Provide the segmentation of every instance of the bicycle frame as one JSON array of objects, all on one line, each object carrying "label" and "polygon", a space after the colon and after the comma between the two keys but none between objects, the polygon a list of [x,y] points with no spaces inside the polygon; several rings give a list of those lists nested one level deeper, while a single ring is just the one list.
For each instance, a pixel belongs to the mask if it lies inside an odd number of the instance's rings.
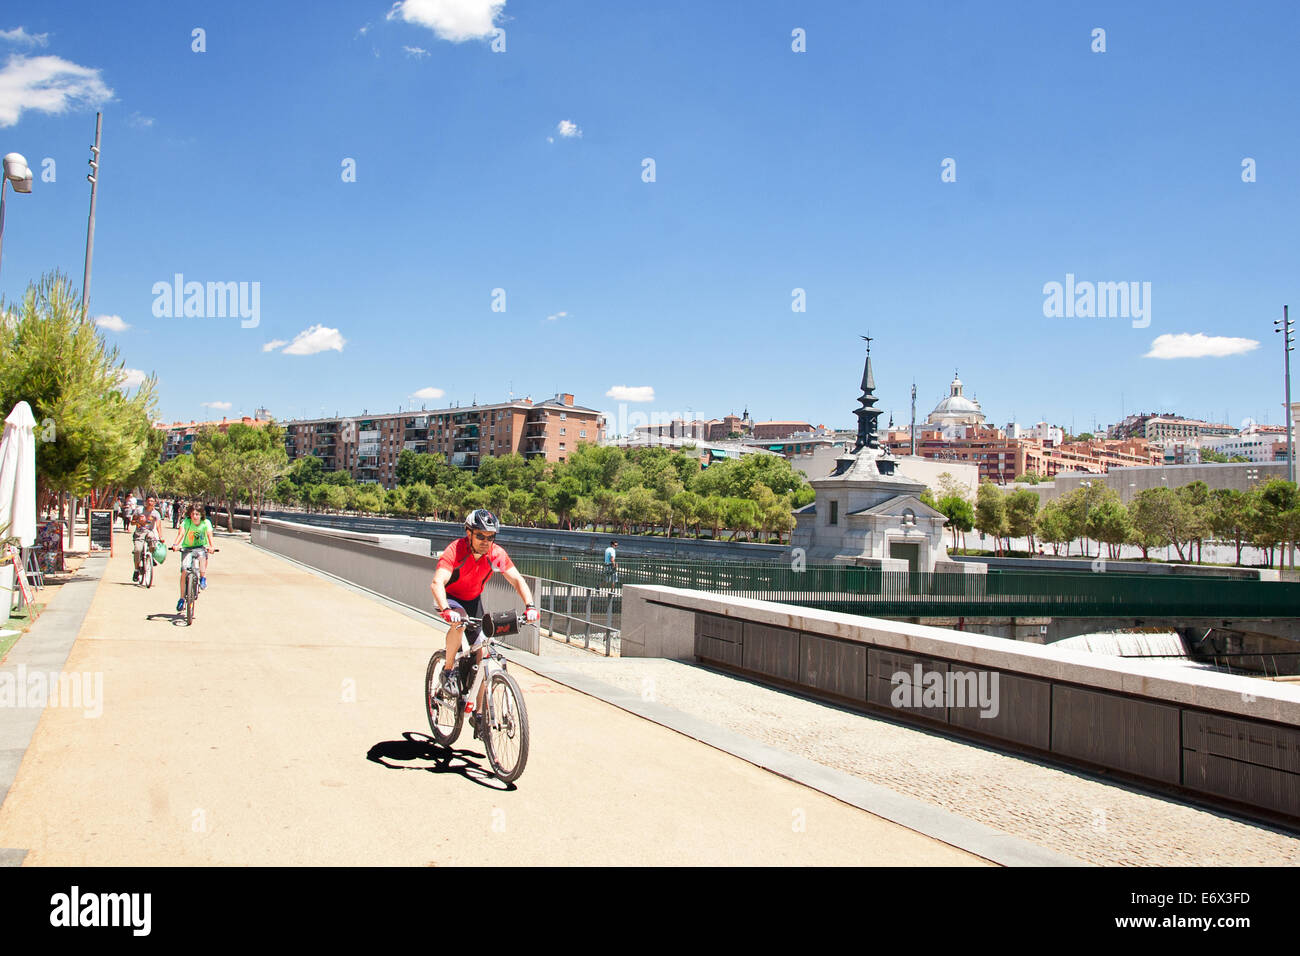
[{"label": "bicycle frame", "polygon": [[[495,638],[488,636],[480,646],[484,652],[482,662],[474,666],[475,676],[471,687],[464,692],[465,708],[466,713],[474,713],[477,707],[477,695],[486,680],[490,680],[493,674],[505,671],[505,666]],[[472,650],[466,635],[462,631],[460,648],[452,665],[458,667],[462,660],[472,657],[477,652]],[[490,711],[491,702],[489,697],[485,702]]]}]

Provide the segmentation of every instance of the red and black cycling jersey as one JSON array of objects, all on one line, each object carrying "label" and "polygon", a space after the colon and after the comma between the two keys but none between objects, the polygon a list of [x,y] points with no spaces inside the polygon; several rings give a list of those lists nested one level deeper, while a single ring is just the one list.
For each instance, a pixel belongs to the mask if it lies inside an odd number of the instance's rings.
[{"label": "red and black cycling jersey", "polygon": [[447,595],[460,601],[477,599],[493,571],[507,571],[515,566],[504,549],[493,543],[484,557],[475,557],[471,551],[468,537],[462,537],[443,550],[436,568],[446,568],[452,572],[445,589]]}]

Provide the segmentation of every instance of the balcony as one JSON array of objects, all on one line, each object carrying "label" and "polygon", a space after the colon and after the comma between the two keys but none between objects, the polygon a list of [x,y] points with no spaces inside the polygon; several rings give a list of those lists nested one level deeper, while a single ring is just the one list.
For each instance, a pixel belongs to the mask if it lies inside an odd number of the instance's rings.
[{"label": "balcony", "polygon": [[427,449],[427,442],[423,440],[410,440],[403,443],[403,449],[419,453],[426,453]]}]

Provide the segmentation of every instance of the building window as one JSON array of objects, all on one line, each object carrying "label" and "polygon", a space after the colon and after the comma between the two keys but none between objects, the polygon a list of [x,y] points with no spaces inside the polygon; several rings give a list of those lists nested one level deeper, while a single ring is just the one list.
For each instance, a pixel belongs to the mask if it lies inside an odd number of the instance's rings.
[{"label": "building window", "polygon": [[559,434],[561,435],[565,435],[566,433],[566,429],[562,427],[561,429],[560,427]]},{"label": "building window", "polygon": [[829,525],[838,525],[838,501],[831,501],[830,504]]}]

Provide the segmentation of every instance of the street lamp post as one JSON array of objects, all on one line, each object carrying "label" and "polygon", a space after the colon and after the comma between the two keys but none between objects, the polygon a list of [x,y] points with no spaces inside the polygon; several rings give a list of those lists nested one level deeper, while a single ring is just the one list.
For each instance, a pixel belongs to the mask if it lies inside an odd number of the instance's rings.
[{"label": "street lamp post", "polygon": [[1284,305],[1283,318],[1274,320],[1275,333],[1283,333],[1285,406],[1287,454],[1287,480],[1291,482],[1295,481],[1293,425],[1291,404],[1289,355],[1294,349],[1294,322],[1289,319],[1288,307]]},{"label": "street lamp post", "polygon": [[33,176],[24,156],[15,152],[3,156],[3,174],[0,178],[0,252],[2,252],[5,201],[4,192],[8,183],[12,182],[15,193],[30,194],[32,187]]}]

